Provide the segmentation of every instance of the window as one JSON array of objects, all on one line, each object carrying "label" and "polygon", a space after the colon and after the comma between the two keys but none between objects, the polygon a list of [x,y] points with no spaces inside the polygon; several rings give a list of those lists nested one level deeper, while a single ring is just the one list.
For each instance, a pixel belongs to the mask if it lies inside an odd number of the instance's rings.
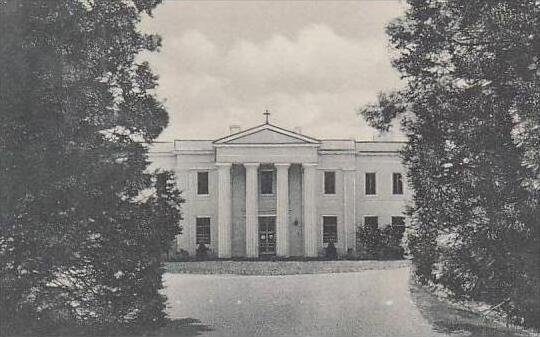
[{"label": "window", "polygon": [[196,220],[196,244],[210,244],[210,218],[208,217],[197,217]]},{"label": "window", "polygon": [[266,194],[268,195],[273,194],[273,170],[261,170],[260,173],[260,182],[261,194]]},{"label": "window", "polygon": [[405,225],[405,218],[402,216],[393,216],[391,222],[392,220],[392,226],[397,227],[404,227]]},{"label": "window", "polygon": [[331,242],[336,243],[338,238],[337,237],[337,217],[335,216],[323,216],[323,243],[329,243]]},{"label": "window", "polygon": [[398,195],[403,194],[403,187],[402,174],[400,173],[393,173],[393,188],[392,190],[394,195]]},{"label": "window", "polygon": [[376,193],[376,173],[366,173],[365,176],[365,194],[368,195],[375,195]]},{"label": "window", "polygon": [[197,194],[200,195],[207,195],[209,194],[208,177],[208,172],[197,172]]},{"label": "window", "polygon": [[374,229],[378,228],[378,217],[376,216],[366,216],[364,219],[364,227]]},{"label": "window", "polygon": [[324,194],[335,194],[336,192],[335,179],[335,172],[333,171],[328,171],[324,172]]}]

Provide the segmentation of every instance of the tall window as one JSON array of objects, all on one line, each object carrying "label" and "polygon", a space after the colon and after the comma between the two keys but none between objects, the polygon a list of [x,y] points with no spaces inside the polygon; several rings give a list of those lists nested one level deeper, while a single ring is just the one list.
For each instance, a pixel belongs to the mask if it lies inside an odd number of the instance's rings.
[{"label": "tall window", "polygon": [[335,172],[333,171],[325,171],[324,174],[324,194],[335,194],[336,192],[335,179]]},{"label": "tall window", "polygon": [[400,173],[393,173],[393,194],[397,195],[402,194],[403,194],[403,187],[402,174]]},{"label": "tall window", "polygon": [[376,216],[366,216],[364,219],[364,225],[366,228],[370,228],[374,229],[378,228],[378,217]]},{"label": "tall window", "polygon": [[323,243],[328,243],[332,242],[336,243],[338,238],[337,235],[337,217],[335,216],[323,216]]},{"label": "tall window", "polygon": [[210,217],[197,217],[196,220],[196,244],[210,244],[211,237],[210,234]]},{"label": "tall window", "polygon": [[197,172],[197,194],[200,195],[208,195],[209,193],[209,186],[208,181],[209,183],[209,177],[208,172],[202,171],[204,172]]},{"label": "tall window", "polygon": [[260,184],[261,194],[273,194],[273,170],[261,170],[260,173]]},{"label": "tall window", "polygon": [[368,195],[375,195],[376,193],[376,173],[366,173],[365,176],[365,194]]}]

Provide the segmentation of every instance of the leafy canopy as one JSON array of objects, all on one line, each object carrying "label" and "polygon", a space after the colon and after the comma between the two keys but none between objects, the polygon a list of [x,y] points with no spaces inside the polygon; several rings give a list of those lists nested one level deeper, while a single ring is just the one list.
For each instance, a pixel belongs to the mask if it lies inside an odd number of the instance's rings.
[{"label": "leafy canopy", "polygon": [[179,231],[181,197],[173,182],[173,176],[167,172],[148,173],[147,147],[160,133],[168,122],[167,112],[155,96],[157,81],[148,64],[136,62],[136,55],[143,50],[154,51],[161,45],[159,37],[141,33],[137,26],[143,15],[151,15],[159,0],[121,0],[115,1],[67,0],[0,1],[0,193],[0,316],[3,332],[22,327],[34,332],[39,328],[70,324],[117,326],[161,322],[164,318],[164,300],[158,291],[162,286],[160,256]]}]

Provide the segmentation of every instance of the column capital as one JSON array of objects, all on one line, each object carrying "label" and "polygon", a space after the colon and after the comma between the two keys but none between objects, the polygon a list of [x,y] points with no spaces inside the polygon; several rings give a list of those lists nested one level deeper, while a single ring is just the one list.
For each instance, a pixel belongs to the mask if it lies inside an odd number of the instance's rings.
[{"label": "column capital", "polygon": [[309,167],[313,167],[318,166],[318,163],[302,163],[302,166]]},{"label": "column capital", "polygon": [[241,163],[246,167],[254,167],[256,168],[260,166],[260,163],[252,162],[249,162],[245,163]]},{"label": "column capital", "polygon": [[215,165],[219,167],[228,167],[232,166],[232,163],[220,162],[216,162]]},{"label": "column capital", "polygon": [[276,168],[286,168],[290,167],[291,164],[289,163],[274,163],[274,166],[276,166]]}]

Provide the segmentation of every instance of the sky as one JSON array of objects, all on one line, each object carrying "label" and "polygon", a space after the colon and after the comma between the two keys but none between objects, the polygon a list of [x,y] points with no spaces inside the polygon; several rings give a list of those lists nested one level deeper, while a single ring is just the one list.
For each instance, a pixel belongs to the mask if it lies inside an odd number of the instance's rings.
[{"label": "sky", "polygon": [[[144,32],[161,34],[163,45],[158,53],[144,54],[141,58],[149,61],[155,73],[159,75],[158,97],[164,102],[170,117],[169,125],[157,140],[166,141],[177,139],[215,139],[229,134],[229,125],[239,125],[244,129],[263,123],[265,109],[270,110],[270,123],[289,129],[299,127],[305,135],[323,139],[347,139],[370,140],[377,136],[377,132],[368,126],[356,112],[360,106],[374,101],[378,92],[402,87],[398,72],[391,67],[390,47],[384,28],[393,19],[401,15],[406,7],[400,0],[370,1],[166,1],[153,12],[153,18],[143,20],[141,28]],[[393,139],[400,135],[396,131],[383,137]]]}]

